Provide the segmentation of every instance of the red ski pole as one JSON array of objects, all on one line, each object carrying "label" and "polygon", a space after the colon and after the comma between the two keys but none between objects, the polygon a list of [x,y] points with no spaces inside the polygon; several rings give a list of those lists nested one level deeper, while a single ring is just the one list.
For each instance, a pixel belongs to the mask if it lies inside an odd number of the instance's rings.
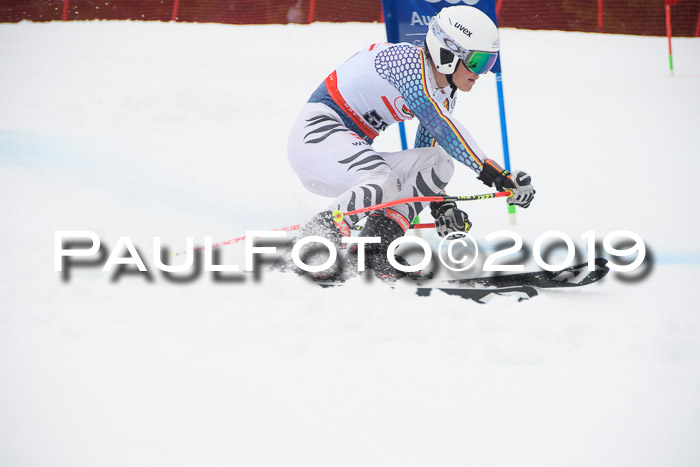
[{"label": "red ski pole", "polygon": [[[449,201],[470,201],[512,196],[512,192],[507,190],[502,192],[475,195],[453,196],[434,196],[414,197],[404,198],[374,205],[344,213],[338,210],[333,212],[334,220],[338,222],[343,219],[343,216],[378,210],[401,204],[416,202]],[[247,236],[241,236],[232,239],[212,244],[212,248],[215,248],[240,242],[245,240]],[[302,225],[298,224],[275,229],[271,231],[294,231],[300,229]],[[412,229],[434,228],[434,223],[419,224],[411,225]],[[200,251],[205,249],[204,245],[194,248],[194,251]],[[180,252],[171,254],[174,256],[178,256],[187,252]]]},{"label": "red ski pole", "polygon": [[[237,243],[243,241],[248,237],[245,236],[241,236],[232,239],[214,243],[210,246],[213,248],[217,248],[219,247]],[[280,228],[272,229],[270,231],[292,231],[299,230],[301,227],[300,223],[296,225],[288,226]],[[194,247],[192,251],[200,251],[205,250],[205,246]],[[180,252],[176,253],[171,253],[171,255],[176,257],[186,253],[187,252]]]},{"label": "red ski pole", "polygon": [[451,196],[429,196],[404,198],[374,205],[358,209],[344,213],[339,210],[333,211],[333,217],[336,222],[341,222],[344,216],[357,214],[371,211],[378,210],[397,205],[416,202],[451,201],[470,201],[488,199],[503,197],[509,197],[513,195],[511,191],[507,190],[502,192],[491,193],[475,195]]}]

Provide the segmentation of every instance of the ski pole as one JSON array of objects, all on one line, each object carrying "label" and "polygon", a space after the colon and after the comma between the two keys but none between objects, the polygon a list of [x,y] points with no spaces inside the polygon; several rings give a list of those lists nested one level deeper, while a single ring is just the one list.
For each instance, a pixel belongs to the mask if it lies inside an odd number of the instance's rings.
[{"label": "ski pole", "polygon": [[435,196],[409,197],[370,206],[343,213],[340,209],[333,212],[333,219],[337,222],[341,222],[345,216],[382,209],[396,205],[417,202],[431,202],[435,201],[439,202],[450,201],[470,201],[488,199],[503,197],[509,197],[513,195],[512,191],[508,190],[501,192],[473,195],[451,196]]},{"label": "ski pole", "polygon": [[[241,236],[232,239],[211,244],[212,248],[216,248],[245,241],[246,236]],[[418,224],[412,224],[409,229],[426,229],[435,227],[435,223],[422,223]],[[272,229],[272,231],[284,231],[289,232],[298,230],[301,228],[301,224],[296,224],[298,225],[293,225],[275,229]],[[205,250],[205,246],[194,247],[192,251],[201,251]],[[179,256],[187,252],[171,252],[170,254],[175,257]]]},{"label": "ski pole", "polygon": [[[388,207],[413,202],[452,201],[469,201],[502,197],[507,196],[512,196],[512,192],[507,190],[502,192],[474,195],[452,196],[409,197],[370,206],[356,210],[343,213],[340,211],[333,211],[333,217],[336,222],[340,222],[345,215],[351,215],[359,213],[382,209]],[[216,248],[244,241],[248,237],[244,236],[240,236],[232,239],[212,244],[212,248]],[[287,232],[299,230],[302,226],[298,224],[270,230],[275,231],[285,231]],[[434,228],[434,223],[426,223],[424,224],[416,224],[411,226],[412,229],[417,229]],[[205,249],[205,246],[194,247],[193,251],[201,251]],[[170,254],[173,256],[179,256],[187,252],[179,252]],[[337,212],[340,215],[339,221]]]},{"label": "ski pole", "polygon": [[[248,237],[245,236],[242,236],[231,239],[211,244],[212,249],[228,245],[237,243],[243,241]],[[278,228],[270,230],[272,231],[283,231],[288,232],[298,230],[302,227],[300,224]],[[205,246],[201,246],[193,248],[193,252],[205,250]],[[175,253],[171,253],[172,256],[176,257],[186,253],[187,252],[179,252]]]}]

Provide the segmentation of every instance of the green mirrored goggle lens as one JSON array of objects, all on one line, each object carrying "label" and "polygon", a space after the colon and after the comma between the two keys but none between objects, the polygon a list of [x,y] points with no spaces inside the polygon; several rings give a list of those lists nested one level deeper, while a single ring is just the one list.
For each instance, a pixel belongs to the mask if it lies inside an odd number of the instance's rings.
[{"label": "green mirrored goggle lens", "polygon": [[463,61],[466,68],[476,74],[483,74],[489,71],[493,66],[497,60],[498,54],[494,52],[471,51]]}]

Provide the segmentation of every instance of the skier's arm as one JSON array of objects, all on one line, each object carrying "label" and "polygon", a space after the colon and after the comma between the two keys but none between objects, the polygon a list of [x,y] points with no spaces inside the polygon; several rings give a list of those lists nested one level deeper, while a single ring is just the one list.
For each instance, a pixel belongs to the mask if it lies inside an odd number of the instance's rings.
[{"label": "skier's arm", "polygon": [[428,147],[433,147],[435,143],[435,140],[431,133],[427,130],[423,124],[421,123],[418,128],[417,132],[414,146],[415,148]]},{"label": "skier's arm", "polygon": [[386,49],[378,54],[375,60],[375,68],[379,75],[386,79],[402,94],[408,107],[417,116],[421,123],[416,141],[417,145],[427,146],[433,143],[429,140],[431,135],[450,156],[473,169],[484,183],[490,186],[494,186],[500,191],[510,189],[514,195],[508,198],[508,203],[526,207],[530,205],[535,193],[530,177],[524,172],[516,171],[512,174],[502,168],[494,161],[487,158],[466,129],[444,112],[431,96],[428,90],[422,50],[408,44],[400,44]]},{"label": "skier's arm", "polygon": [[403,96],[407,105],[420,121],[424,131],[429,132],[440,145],[450,156],[474,170],[477,174],[481,172],[486,155],[478,146],[466,129],[453,120],[448,114],[444,112],[431,96],[426,83],[423,55],[421,50],[408,44],[401,44],[388,48],[377,55],[375,62],[375,67],[380,76],[388,80]]}]

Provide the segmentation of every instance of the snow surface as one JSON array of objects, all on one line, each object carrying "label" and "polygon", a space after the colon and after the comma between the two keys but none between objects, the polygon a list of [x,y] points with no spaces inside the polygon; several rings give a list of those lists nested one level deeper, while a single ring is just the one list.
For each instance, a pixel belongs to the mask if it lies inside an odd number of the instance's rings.
[{"label": "snow surface", "polygon": [[[328,202],[305,191],[285,161],[287,132],[309,94],[332,69],[364,45],[384,40],[383,24],[333,24],[254,26],[95,21],[91,22],[0,24],[0,246],[0,466],[302,465],[371,466],[700,466],[700,320],[695,291],[700,271],[696,182],[700,166],[700,40],[673,39],[676,78],[668,76],[665,38],[512,30],[502,30],[504,78],[512,163],[531,172],[538,193],[531,209],[518,211],[518,226],[510,226],[502,201],[475,202],[467,206],[478,240],[499,229],[511,229],[530,242],[548,229],[562,230],[577,240],[590,229],[600,238],[618,228],[641,234],[654,258],[643,279],[628,281],[618,274],[586,289],[549,293],[522,303],[502,297],[483,305],[440,294],[425,298],[357,279],[341,289],[320,289],[292,275],[268,273],[262,279],[215,282],[208,273],[187,283],[169,283],[154,269],[150,279],[126,274],[113,281],[97,268],[73,269],[68,283],[54,269],[54,230],[91,230],[111,249],[120,236],[130,236],[152,269],[152,238],[157,235],[174,250],[183,250],[186,236],[218,240],[303,222]],[[502,158],[494,78],[486,75],[459,103],[455,113],[489,154]],[[449,193],[480,193],[485,188],[463,167],[448,187]],[[398,131],[393,127],[375,143],[379,150],[398,150]],[[223,262],[243,265],[241,244],[221,248]]]}]

